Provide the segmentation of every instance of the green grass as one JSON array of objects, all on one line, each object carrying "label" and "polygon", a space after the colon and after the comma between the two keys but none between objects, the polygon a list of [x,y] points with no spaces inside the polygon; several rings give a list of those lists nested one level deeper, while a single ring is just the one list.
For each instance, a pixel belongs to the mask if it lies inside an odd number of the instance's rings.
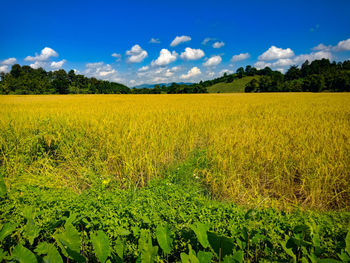
[{"label": "green grass", "polygon": [[245,87],[247,83],[251,81],[253,79],[257,79],[261,76],[246,76],[248,77],[244,77],[241,79],[237,79],[230,83],[221,82],[213,85],[207,88],[208,92],[211,93],[227,93],[244,92]]},{"label": "green grass", "polygon": [[[62,262],[61,258],[66,262],[86,262],[105,262],[106,256],[113,262],[215,262],[219,262],[225,255],[229,255],[224,262],[289,262],[293,260],[306,262],[306,257],[311,257],[315,260],[339,259],[341,253],[346,261],[350,235],[346,236],[349,225],[349,213],[330,212],[324,213],[295,211],[291,213],[258,207],[248,210],[233,204],[214,200],[196,175],[197,171],[208,165],[205,152],[199,150],[183,163],[176,165],[166,172],[162,178],[152,180],[145,188],[124,190],[102,183],[97,183],[85,192],[78,194],[68,189],[53,189],[24,185],[9,189],[5,197],[0,197],[0,261],[31,257],[34,260],[21,262],[35,262],[34,253],[40,260],[44,259],[39,254],[51,253],[46,256],[57,259],[51,262]],[[195,258],[197,253],[199,259],[205,255],[213,259],[206,261],[186,261],[187,257]],[[217,252],[220,245],[222,240],[223,252]],[[142,258],[152,258],[148,261]]]}]

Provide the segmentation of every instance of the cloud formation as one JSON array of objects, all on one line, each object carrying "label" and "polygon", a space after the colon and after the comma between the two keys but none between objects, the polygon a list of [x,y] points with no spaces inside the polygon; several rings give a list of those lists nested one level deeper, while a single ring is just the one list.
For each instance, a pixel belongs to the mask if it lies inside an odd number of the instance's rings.
[{"label": "cloud formation", "polygon": [[175,51],[171,52],[167,49],[162,49],[158,58],[154,61],[152,61],[152,65],[163,66],[167,65],[176,60],[178,55]]},{"label": "cloud formation", "polygon": [[194,67],[190,69],[187,73],[188,74],[182,74],[181,77],[183,79],[188,79],[201,74],[201,72],[199,68],[198,67]]},{"label": "cloud formation", "polygon": [[17,59],[13,57],[11,58],[6,59],[1,62],[0,63],[0,64],[5,65],[12,65],[16,63],[17,61]]},{"label": "cloud formation", "polygon": [[214,48],[220,48],[224,46],[226,44],[223,42],[216,42],[211,46]]},{"label": "cloud formation", "polygon": [[260,60],[268,61],[278,59],[290,58],[290,57],[294,56],[294,52],[289,48],[285,49],[279,48],[275,46],[271,46],[270,48],[257,58]]},{"label": "cloud formation", "polygon": [[213,56],[210,58],[204,63],[202,64],[207,67],[212,67],[216,66],[221,63],[222,59],[221,56],[215,55],[217,56]]},{"label": "cloud formation", "polygon": [[231,62],[235,62],[244,60],[249,58],[250,56],[250,54],[248,53],[243,53],[236,55],[232,56],[231,61]]},{"label": "cloud formation", "polygon": [[34,56],[28,56],[23,60],[28,61],[47,61],[52,57],[58,57],[58,53],[54,50],[48,47],[44,47],[46,48],[42,49],[40,54],[41,55],[37,54],[33,57]]},{"label": "cloud formation", "polygon": [[184,36],[176,36],[176,38],[171,42],[170,46],[173,47],[174,47],[182,43],[187,42],[191,40],[191,37],[183,35]]},{"label": "cloud formation", "polygon": [[50,63],[51,68],[55,69],[59,69],[62,68],[63,64],[67,61],[64,59],[63,60],[55,62],[54,60],[51,64]]},{"label": "cloud formation", "polygon": [[128,55],[128,62],[133,63],[139,63],[143,61],[148,55],[147,51],[146,51],[143,49],[137,44],[131,48],[131,50],[126,51],[126,55]]},{"label": "cloud formation", "polygon": [[187,47],[184,52],[181,53],[180,57],[185,60],[197,60],[201,58],[205,55],[203,51],[204,50],[198,49],[194,49]]}]

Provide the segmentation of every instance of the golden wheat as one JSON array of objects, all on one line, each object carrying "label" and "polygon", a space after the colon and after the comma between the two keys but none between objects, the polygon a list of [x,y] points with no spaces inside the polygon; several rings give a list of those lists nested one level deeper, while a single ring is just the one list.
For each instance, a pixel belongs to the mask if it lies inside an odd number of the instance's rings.
[{"label": "golden wheat", "polygon": [[43,187],[69,187],[79,192],[99,181],[110,182],[119,187],[142,187],[152,178],[163,176],[169,167],[185,160],[193,152],[199,149],[206,152],[208,166],[197,171],[215,198],[230,199],[240,204],[284,206],[297,205],[320,209],[349,209],[350,191],[350,94],[257,94],[149,95],[82,95],[60,96],[0,96],[0,150],[1,170],[9,187],[16,187],[21,184]]}]

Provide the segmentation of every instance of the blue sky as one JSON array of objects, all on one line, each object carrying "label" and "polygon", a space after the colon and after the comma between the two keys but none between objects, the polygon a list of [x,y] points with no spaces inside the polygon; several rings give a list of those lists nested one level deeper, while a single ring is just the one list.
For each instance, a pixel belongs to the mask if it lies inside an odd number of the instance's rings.
[{"label": "blue sky", "polygon": [[123,83],[129,86],[145,83],[172,82],[177,81],[194,82],[213,78],[221,75],[225,72],[235,72],[239,66],[254,65],[258,68],[269,66],[274,69],[285,71],[292,65],[299,65],[306,59],[312,60],[322,58],[339,61],[350,59],[350,1],[222,1],[218,0],[202,1],[119,1],[25,1],[1,0],[0,47],[0,71],[8,71],[13,63],[35,67],[44,67],[47,71],[62,68],[66,70],[74,69],[81,74]]}]

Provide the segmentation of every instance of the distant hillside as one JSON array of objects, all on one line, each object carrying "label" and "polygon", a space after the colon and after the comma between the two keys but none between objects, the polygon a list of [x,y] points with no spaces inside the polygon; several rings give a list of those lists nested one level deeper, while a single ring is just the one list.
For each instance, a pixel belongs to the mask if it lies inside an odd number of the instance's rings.
[{"label": "distant hillside", "polygon": [[211,86],[207,87],[208,94],[209,93],[226,93],[243,92],[245,91],[245,87],[250,81],[254,79],[259,80],[260,76],[256,76],[247,76],[240,79],[236,79],[232,81],[234,82],[228,83],[224,82],[220,82]]},{"label": "distant hillside", "polygon": [[[149,88],[151,89],[155,87],[156,85],[168,87],[172,85],[172,83],[158,83],[156,84],[142,84],[134,87],[132,88],[140,89],[145,88]],[[176,84],[181,85],[190,85],[194,83],[176,82]]]}]

